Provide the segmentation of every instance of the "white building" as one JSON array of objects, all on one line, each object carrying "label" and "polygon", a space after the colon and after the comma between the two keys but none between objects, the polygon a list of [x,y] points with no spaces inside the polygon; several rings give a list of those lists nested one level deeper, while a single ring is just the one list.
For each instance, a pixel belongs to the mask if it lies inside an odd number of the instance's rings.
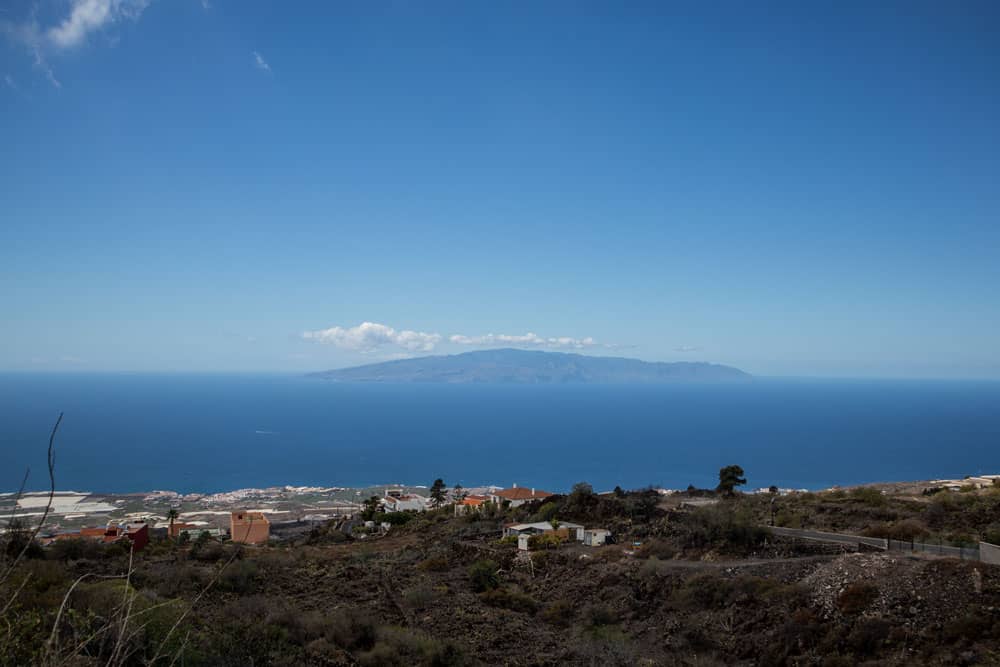
[{"label": "white building", "polygon": [[530,523],[512,524],[504,527],[503,537],[527,535],[528,536],[565,530],[567,530],[569,538],[576,541],[584,541],[584,528],[582,525],[568,522],[559,522],[555,525],[547,521]]},{"label": "white building", "polygon": [[387,489],[381,501],[383,507],[386,512],[412,511],[423,512],[427,510],[429,506],[429,499],[421,495],[407,493],[402,489]]},{"label": "white building", "polygon": [[588,529],[583,531],[583,536],[582,541],[585,546],[600,546],[605,544],[610,536],[610,531],[606,529]]}]

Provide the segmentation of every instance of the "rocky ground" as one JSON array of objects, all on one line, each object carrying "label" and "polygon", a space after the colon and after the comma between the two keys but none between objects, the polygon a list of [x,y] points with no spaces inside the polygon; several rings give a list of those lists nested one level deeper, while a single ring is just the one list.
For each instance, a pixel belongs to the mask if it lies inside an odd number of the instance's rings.
[{"label": "rocky ground", "polygon": [[[0,589],[0,602],[17,594],[0,627],[0,664],[171,664],[286,665],[646,665],[715,665],[1000,664],[1000,568],[973,562],[845,551],[841,546],[774,538],[758,526],[764,501],[748,496],[721,497],[716,505],[685,510],[650,492],[609,497],[576,494],[480,517],[456,518],[446,510],[421,515],[381,536],[355,537],[328,525],[316,528],[296,541],[257,549],[206,541],[188,544],[157,542],[135,557],[127,589],[120,579],[98,580],[128,572],[127,552],[63,546],[22,562]],[[620,543],[596,549],[572,543],[526,555],[497,537],[504,521],[554,517],[611,527]],[[873,508],[868,500],[848,496],[804,501],[785,508],[800,512],[829,503],[823,514],[852,525],[886,521],[899,497]],[[964,500],[946,515],[964,530],[990,525],[980,504],[994,501],[986,492],[973,503]],[[65,596],[69,611],[55,624],[58,606]],[[123,601],[131,599],[133,617],[123,618]],[[54,626],[55,648],[44,649]],[[66,597],[75,579],[89,576]],[[894,521],[915,521],[913,512]]]}]

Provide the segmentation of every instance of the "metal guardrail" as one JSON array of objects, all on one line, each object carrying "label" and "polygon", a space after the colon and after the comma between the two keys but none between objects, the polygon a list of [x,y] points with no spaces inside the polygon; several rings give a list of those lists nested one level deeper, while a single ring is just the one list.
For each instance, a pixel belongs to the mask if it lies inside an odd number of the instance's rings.
[{"label": "metal guardrail", "polygon": [[888,550],[888,543],[886,539],[810,530],[770,526],[766,527],[774,534],[783,536],[856,546],[862,544],[884,550]]},{"label": "metal guardrail", "polygon": [[775,535],[820,541],[830,543],[858,546],[862,544],[887,551],[918,553],[1000,564],[1000,547],[981,542],[978,547],[958,547],[939,544],[893,540],[855,535],[782,527],[768,526],[767,528]]}]

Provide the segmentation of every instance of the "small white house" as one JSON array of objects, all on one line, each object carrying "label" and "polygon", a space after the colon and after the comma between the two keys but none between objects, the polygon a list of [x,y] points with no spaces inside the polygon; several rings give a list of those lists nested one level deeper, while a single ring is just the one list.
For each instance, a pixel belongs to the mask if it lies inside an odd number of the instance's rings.
[{"label": "small white house", "polygon": [[381,500],[381,504],[386,512],[416,511],[421,512],[426,511],[430,503],[428,498],[415,494],[410,494],[398,489],[387,489],[384,496]]},{"label": "small white house", "polygon": [[518,551],[529,551],[529,541],[532,535],[526,534],[518,534]]},{"label": "small white house", "polygon": [[583,537],[582,541],[585,546],[600,546],[606,543],[611,533],[606,529],[589,529],[583,531]]},{"label": "small white house", "polygon": [[584,540],[585,529],[583,525],[567,522],[558,522],[556,529],[567,529],[569,532],[570,539],[580,542]]},{"label": "small white house", "polygon": [[534,535],[564,530],[568,532],[569,539],[576,541],[583,541],[585,529],[583,525],[567,522],[558,522],[554,525],[550,522],[539,522],[515,524],[505,526],[503,534],[505,537],[513,535]]},{"label": "small white house", "polygon": [[504,527],[503,536],[506,537],[514,535],[516,536],[525,535],[530,536],[552,531],[553,527],[551,523],[547,522],[536,522],[532,523],[528,523],[512,524]]}]

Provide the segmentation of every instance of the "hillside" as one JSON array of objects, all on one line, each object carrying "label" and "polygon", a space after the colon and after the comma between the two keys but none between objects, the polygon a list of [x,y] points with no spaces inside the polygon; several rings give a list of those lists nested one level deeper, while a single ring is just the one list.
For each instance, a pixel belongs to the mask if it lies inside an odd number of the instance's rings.
[{"label": "hillside", "polygon": [[432,356],[399,360],[315,373],[310,376],[340,382],[447,383],[537,384],[641,384],[745,380],[751,378],[748,374],[733,367],[703,362],[647,362],[630,358],[588,356],[577,354],[507,349],[498,349],[443,356]]},{"label": "hillside", "polygon": [[[132,558],[121,546],[69,539],[29,553],[0,584],[0,665],[314,665],[318,666],[629,665],[703,666],[710,665],[995,665],[1000,657],[1000,565],[891,553],[865,553],[848,547],[779,537],[759,525],[776,509],[778,522],[822,527],[920,524],[940,537],[956,529],[988,533],[1000,504],[1000,489],[896,497],[863,490],[782,496],[736,494],[731,497],[695,490],[668,499],[648,490],[599,495],[581,484],[570,494],[511,508],[491,505],[461,517],[448,507],[421,514],[371,515],[375,521],[393,520],[389,533],[370,532],[360,520],[332,521],[294,539],[253,548],[209,539],[155,541]],[[617,543],[593,548],[574,542],[541,543],[528,555],[500,534],[506,524],[549,519],[609,528]],[[21,542],[0,540],[6,556]],[[693,500],[716,501],[712,506],[684,507]]]}]

